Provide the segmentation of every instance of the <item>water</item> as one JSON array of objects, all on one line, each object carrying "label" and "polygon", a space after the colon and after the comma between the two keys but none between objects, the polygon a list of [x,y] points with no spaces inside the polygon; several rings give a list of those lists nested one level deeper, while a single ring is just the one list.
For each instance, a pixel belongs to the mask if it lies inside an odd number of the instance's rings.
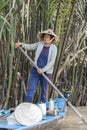
[{"label": "water", "polygon": [[[60,127],[60,129],[55,129],[58,130],[87,130],[87,125],[85,125],[81,119],[76,115],[78,114],[75,114],[75,113],[72,109],[68,107],[68,110],[67,115],[66,115],[64,120]],[[80,113],[82,116],[83,114],[83,118],[86,119],[87,122],[87,107],[76,107],[76,108]]]}]

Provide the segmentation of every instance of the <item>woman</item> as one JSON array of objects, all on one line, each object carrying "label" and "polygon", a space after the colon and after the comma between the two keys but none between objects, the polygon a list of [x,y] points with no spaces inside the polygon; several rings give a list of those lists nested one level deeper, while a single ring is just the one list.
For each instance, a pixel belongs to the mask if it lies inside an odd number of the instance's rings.
[{"label": "woman", "polygon": [[43,31],[39,33],[38,32],[38,37],[40,40],[41,41],[33,44],[27,44],[19,42],[15,44],[15,46],[16,48],[20,46],[23,48],[27,49],[28,50],[36,50],[35,55],[35,63],[39,68],[38,70],[33,66],[31,71],[29,83],[28,88],[25,99],[24,101],[27,102],[32,102],[35,92],[38,82],[40,81],[41,87],[41,95],[40,102],[46,102],[46,94],[48,82],[47,83],[46,79],[40,74],[45,73],[46,76],[50,79],[51,79],[53,71],[55,61],[57,53],[57,47],[52,43],[54,42],[58,42],[59,39],[58,38],[54,32],[50,29]]}]

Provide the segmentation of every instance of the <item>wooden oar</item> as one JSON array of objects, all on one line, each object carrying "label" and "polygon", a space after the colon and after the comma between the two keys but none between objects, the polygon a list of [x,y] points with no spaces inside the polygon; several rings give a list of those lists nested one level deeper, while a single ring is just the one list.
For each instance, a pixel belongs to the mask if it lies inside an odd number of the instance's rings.
[{"label": "wooden oar", "polygon": [[[85,120],[78,110],[67,100],[57,87],[53,84],[51,80],[49,80],[47,76],[43,73],[42,76],[43,74],[43,76],[55,90],[57,93],[58,91],[58,93],[68,104],[72,109],[80,118],[84,123],[86,126],[87,124],[87,120]],[[38,69],[39,69],[37,65],[35,65],[34,61],[31,59],[21,47],[18,48],[21,50],[21,51],[33,65]]]}]

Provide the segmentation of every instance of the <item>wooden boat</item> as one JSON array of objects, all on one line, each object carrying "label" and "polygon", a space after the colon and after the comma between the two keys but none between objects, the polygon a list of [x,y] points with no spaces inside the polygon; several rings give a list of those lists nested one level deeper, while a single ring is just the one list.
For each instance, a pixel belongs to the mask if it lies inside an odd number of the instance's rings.
[{"label": "wooden boat", "polygon": [[[63,98],[56,98],[53,100],[58,102],[58,107],[59,113],[58,111],[57,115],[46,115],[43,119],[43,120],[37,123],[30,126],[24,126],[19,124],[15,125],[11,125],[7,123],[5,115],[0,117],[0,129],[4,130],[7,129],[11,130],[9,129],[14,130],[55,130],[57,127],[57,130],[60,126],[60,125],[62,122],[65,116],[67,111],[67,107],[65,102]],[[46,104],[46,107],[48,107],[49,103],[48,101]],[[56,110],[56,105],[54,102],[54,106]]]}]

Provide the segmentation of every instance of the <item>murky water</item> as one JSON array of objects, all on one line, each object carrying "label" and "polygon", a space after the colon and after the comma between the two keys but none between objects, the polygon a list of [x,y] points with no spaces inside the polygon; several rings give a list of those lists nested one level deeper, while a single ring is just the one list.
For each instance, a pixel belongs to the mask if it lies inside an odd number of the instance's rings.
[{"label": "murky water", "polygon": [[[87,130],[87,125],[84,124],[82,120],[80,120],[80,119],[75,113],[75,111],[74,113],[72,109],[68,107],[68,110],[64,120],[62,124],[61,125],[60,129],[58,130]],[[83,117],[87,122],[87,107],[76,107],[76,109],[81,113],[79,114],[83,115]]]}]

